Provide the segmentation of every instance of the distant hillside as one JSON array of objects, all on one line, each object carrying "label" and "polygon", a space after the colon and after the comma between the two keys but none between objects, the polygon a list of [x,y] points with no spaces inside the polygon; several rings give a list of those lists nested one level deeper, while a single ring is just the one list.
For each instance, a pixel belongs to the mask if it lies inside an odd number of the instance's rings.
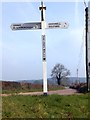
[{"label": "distant hillside", "polygon": [[[66,85],[67,86],[71,85],[71,84],[76,82],[77,81],[77,77],[69,77],[65,79],[64,79],[61,81],[62,85]],[[43,80],[41,79],[39,80],[17,80],[12,82],[16,82],[21,83],[23,82],[25,83],[38,84],[42,84],[43,82]],[[57,85],[57,80],[55,78],[51,79],[53,78],[48,78],[48,80],[47,80],[49,85]],[[86,78],[84,77],[79,77],[79,82],[82,83],[86,83]]]},{"label": "distant hillside", "polygon": [[[79,77],[78,79],[80,83],[85,83],[86,82],[86,78],[84,77]],[[77,79],[77,77],[69,77],[69,79],[71,82],[75,82]]]},{"label": "distant hillside", "polygon": [[[67,86],[71,85],[71,84],[76,82],[77,81],[77,77],[69,77],[61,81],[62,84]],[[42,84],[43,82],[43,80],[41,79],[39,80],[17,80],[17,82],[23,82],[35,84]],[[48,84],[53,85],[57,85],[57,81],[54,77],[52,80],[52,78],[48,78],[47,82],[48,80]],[[85,83],[86,82],[86,78],[82,77],[80,77],[78,78],[80,83]]]}]

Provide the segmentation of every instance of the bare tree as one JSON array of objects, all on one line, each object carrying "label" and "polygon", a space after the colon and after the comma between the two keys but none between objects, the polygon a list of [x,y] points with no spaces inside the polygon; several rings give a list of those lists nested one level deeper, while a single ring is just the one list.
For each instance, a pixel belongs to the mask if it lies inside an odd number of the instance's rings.
[{"label": "bare tree", "polygon": [[58,86],[59,85],[61,84],[61,80],[65,78],[66,78],[66,76],[70,75],[70,71],[64,67],[64,65],[57,63],[59,64],[56,64],[52,70],[51,75],[53,77],[57,79]]}]

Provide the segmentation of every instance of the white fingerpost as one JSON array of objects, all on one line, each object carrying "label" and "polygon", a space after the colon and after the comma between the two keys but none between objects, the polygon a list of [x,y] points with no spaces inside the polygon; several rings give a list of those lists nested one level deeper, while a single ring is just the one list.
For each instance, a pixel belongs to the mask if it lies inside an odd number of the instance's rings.
[{"label": "white fingerpost", "polygon": [[45,30],[46,26],[45,17],[45,13],[46,7],[45,7],[43,2],[41,2],[41,7],[38,8],[41,10],[41,22],[42,36],[42,55],[43,69],[43,91],[44,95],[47,95],[47,69],[46,56],[46,39]]},{"label": "white fingerpost", "polygon": [[46,55],[46,40],[45,29],[55,29],[53,28],[57,29],[55,28],[67,29],[69,25],[67,22],[58,22],[50,23],[46,23],[45,18],[45,14],[46,6],[45,8],[44,3],[42,0],[41,5],[39,8],[41,11],[41,22],[34,22],[30,23],[32,22],[28,23],[19,23],[11,24],[11,26],[10,26],[13,31],[22,30],[35,30],[42,29],[42,37],[41,35],[42,41],[42,55],[43,69],[43,91],[44,95],[47,95],[48,94],[47,85],[47,70]]}]

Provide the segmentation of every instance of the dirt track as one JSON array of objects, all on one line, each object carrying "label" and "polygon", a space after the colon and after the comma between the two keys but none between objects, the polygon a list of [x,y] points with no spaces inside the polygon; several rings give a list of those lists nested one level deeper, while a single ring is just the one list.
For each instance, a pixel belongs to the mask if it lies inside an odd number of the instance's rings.
[{"label": "dirt track", "polygon": [[[68,88],[67,88],[63,90],[62,90],[48,91],[48,95],[51,94],[65,95],[69,95],[78,94],[80,93],[77,93],[77,90]],[[43,95],[43,92],[29,92],[25,93],[17,93],[13,94],[14,95]],[[0,96],[11,96],[12,94],[0,94]]]}]

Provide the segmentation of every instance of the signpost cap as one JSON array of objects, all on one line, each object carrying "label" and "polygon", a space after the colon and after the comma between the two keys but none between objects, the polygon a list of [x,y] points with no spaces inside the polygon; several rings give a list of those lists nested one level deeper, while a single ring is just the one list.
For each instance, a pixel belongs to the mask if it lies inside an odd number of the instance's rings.
[{"label": "signpost cap", "polygon": [[42,9],[46,10],[46,8],[43,3],[43,1],[41,1],[41,7],[39,7],[39,10],[44,10]]}]

